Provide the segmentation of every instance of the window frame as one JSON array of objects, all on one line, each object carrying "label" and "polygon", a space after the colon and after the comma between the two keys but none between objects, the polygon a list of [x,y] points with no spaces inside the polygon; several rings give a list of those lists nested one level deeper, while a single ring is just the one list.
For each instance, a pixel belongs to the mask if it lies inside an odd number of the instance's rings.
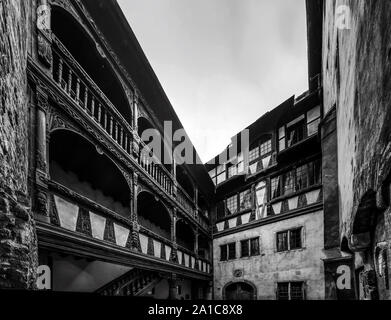
[{"label": "window frame", "polygon": [[[309,134],[309,127],[317,122],[320,123],[322,116],[322,112],[321,105],[318,105],[308,110],[303,114],[300,115],[288,123],[285,124],[278,129],[278,152],[281,152],[295,146],[301,142],[306,140],[308,138],[315,136],[317,132]],[[288,144],[289,138],[288,129],[296,125],[304,120],[303,128],[304,134],[303,139],[296,142],[289,146]],[[309,121],[309,113],[315,109],[319,109],[319,115]],[[283,142],[283,148],[281,147]]]},{"label": "window frame", "polygon": [[[225,262],[235,260],[237,255],[236,252],[236,242],[232,242],[221,245],[220,246],[220,262]],[[234,255],[233,259],[230,255],[230,246],[233,246],[234,248]],[[223,254],[224,251],[224,256]],[[225,260],[224,258],[225,256]]]},{"label": "window frame", "polygon": [[[322,163],[320,158],[303,163],[299,165],[294,166],[288,169],[277,175],[270,177],[270,202],[281,197],[290,196],[312,187],[319,186],[322,182]],[[299,186],[298,179],[303,176],[303,173],[299,174],[298,175],[299,169],[305,168],[305,166],[307,171],[303,170],[303,172],[306,172],[307,181],[305,186]],[[286,188],[287,175],[290,175],[294,178],[290,184],[291,188]]]},{"label": "window frame", "polygon": [[[292,251],[301,250],[305,248],[304,243],[304,236],[303,231],[304,233],[304,227],[295,227],[297,228],[292,228],[290,229],[277,232],[275,237],[276,241],[276,252],[279,253]],[[300,247],[296,247],[296,246],[292,248],[292,232],[297,232],[295,231],[299,231],[300,239]],[[283,247],[287,249],[280,249],[279,243],[279,236],[284,234],[288,234],[285,240],[283,241],[286,241],[286,246]]]},{"label": "window frame", "polygon": [[[305,281],[288,281],[284,282],[277,282],[276,295],[276,299],[279,300],[293,301],[298,300],[298,301],[303,300],[301,301],[306,300],[306,285]],[[295,298],[292,297],[292,286],[299,284],[301,287],[301,296],[299,299]],[[287,286],[288,291],[287,292],[287,297],[283,299],[281,299],[280,290],[280,286],[284,286],[282,285]]]},{"label": "window frame", "polygon": [[[249,258],[257,256],[261,255],[260,254],[260,237],[253,237],[255,238],[251,238],[243,240],[240,241],[240,249],[241,249],[240,253],[240,257],[243,258]],[[253,250],[252,243],[253,241],[257,241],[257,248],[256,252],[251,251]],[[243,252],[243,248],[246,247],[247,253],[247,255],[244,255]]]}]

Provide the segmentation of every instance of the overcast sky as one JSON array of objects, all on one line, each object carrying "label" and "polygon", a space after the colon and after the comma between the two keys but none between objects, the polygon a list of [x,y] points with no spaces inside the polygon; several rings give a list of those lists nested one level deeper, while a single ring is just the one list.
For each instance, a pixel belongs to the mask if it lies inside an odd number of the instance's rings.
[{"label": "overcast sky", "polygon": [[135,34],[174,108],[203,161],[207,161],[222,151],[230,142],[231,137],[294,94],[299,95],[307,90],[307,58],[305,0],[118,0]]}]

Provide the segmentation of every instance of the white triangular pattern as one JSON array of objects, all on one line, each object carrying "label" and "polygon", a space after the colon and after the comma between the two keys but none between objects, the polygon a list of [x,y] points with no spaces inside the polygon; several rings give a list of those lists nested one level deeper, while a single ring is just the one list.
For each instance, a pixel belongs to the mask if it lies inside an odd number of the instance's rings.
[{"label": "white triangular pattern", "polygon": [[60,221],[60,226],[68,230],[72,231],[76,231],[77,220],[78,218],[79,207],[55,195],[54,196],[55,202]]},{"label": "white triangular pattern", "polygon": [[237,219],[238,218],[233,218],[235,219],[231,219],[227,222],[229,222],[229,227],[230,229],[236,227]]},{"label": "white triangular pattern", "polygon": [[185,255],[185,265],[188,267],[190,267],[190,256],[186,254]]},{"label": "white triangular pattern", "polygon": [[220,232],[224,230],[224,222],[221,222],[216,224],[218,232]]},{"label": "white triangular pattern", "polygon": [[165,246],[166,256],[166,260],[169,261],[171,252],[171,247]]},{"label": "white triangular pattern", "polygon": [[290,199],[288,199],[288,202],[289,210],[294,210],[298,208],[298,201],[299,197],[297,196],[295,197],[294,197]]},{"label": "white triangular pattern", "polygon": [[242,224],[245,224],[249,223],[250,213],[246,213],[248,214],[244,214],[241,216],[242,222]]},{"label": "white triangular pattern", "polygon": [[267,169],[269,166],[271,158],[271,156],[269,156],[265,158],[262,160],[263,165],[263,169]]},{"label": "white triangular pattern", "polygon": [[148,242],[148,237],[140,233],[139,235],[141,248],[143,254],[147,254]]},{"label": "white triangular pattern", "polygon": [[306,193],[307,205],[310,205],[316,203],[318,199],[320,191],[320,189],[319,189],[317,190],[316,190]]},{"label": "white triangular pattern", "polygon": [[92,212],[90,212],[90,220],[91,226],[92,236],[97,239],[102,240],[104,239],[104,234],[106,222],[106,218],[103,217],[96,214]]},{"label": "white triangular pattern", "polygon": [[193,257],[191,257],[191,268],[193,268],[194,270],[195,266],[195,258]]},{"label": "white triangular pattern", "polygon": [[281,213],[282,202],[278,202],[278,203],[272,205],[274,213],[275,215],[276,213],[276,215]]},{"label": "white triangular pattern", "polygon": [[177,252],[178,258],[179,265],[180,264],[182,264],[182,252],[178,250]]},{"label": "white triangular pattern", "polygon": [[114,228],[116,240],[116,244],[122,247],[126,247],[126,245],[130,231],[130,230],[114,223]]},{"label": "white triangular pattern", "polygon": [[154,250],[154,256],[158,258],[162,257],[161,256],[161,243],[155,240],[153,240]]},{"label": "white triangular pattern", "polygon": [[251,174],[255,174],[257,171],[257,164],[259,163],[255,163],[251,165],[250,164],[249,169]]}]

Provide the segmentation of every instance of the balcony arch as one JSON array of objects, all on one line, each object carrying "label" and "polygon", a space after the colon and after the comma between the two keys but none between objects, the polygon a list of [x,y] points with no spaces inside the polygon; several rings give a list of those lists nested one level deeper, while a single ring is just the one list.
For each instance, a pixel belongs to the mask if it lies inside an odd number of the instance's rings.
[{"label": "balcony arch", "polygon": [[183,247],[193,252],[194,252],[195,248],[195,234],[193,230],[188,223],[186,223],[183,219],[179,219],[176,224],[176,239],[178,244]]},{"label": "balcony arch", "polygon": [[121,82],[102,51],[87,31],[73,15],[58,5],[52,5],[51,28],[53,33],[66,48],[73,57],[85,71],[115,107],[117,110],[130,125],[132,124],[132,112],[127,95]]},{"label": "balcony arch", "polygon": [[244,300],[256,300],[257,298],[257,290],[256,286],[252,283],[248,281],[244,280],[243,280],[239,282],[231,282],[225,285],[223,289],[223,300],[243,301]]},{"label": "balcony arch", "polygon": [[49,152],[50,176],[53,181],[60,184],[77,193],[126,218],[130,218],[130,189],[128,184],[122,173],[112,160],[111,160],[89,141],[80,135],[70,130],[57,130],[51,133],[49,148]]},{"label": "balcony arch", "polygon": [[162,237],[171,240],[171,218],[170,214],[168,210],[162,202],[157,199],[154,195],[146,191],[142,191],[144,192],[139,193],[137,199],[137,210],[138,218],[140,225]]}]

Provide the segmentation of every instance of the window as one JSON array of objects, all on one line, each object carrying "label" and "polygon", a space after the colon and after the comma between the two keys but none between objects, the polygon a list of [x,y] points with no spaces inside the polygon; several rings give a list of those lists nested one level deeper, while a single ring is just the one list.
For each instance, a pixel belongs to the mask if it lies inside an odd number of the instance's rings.
[{"label": "window", "polygon": [[260,253],[259,238],[255,238],[250,240],[250,255],[253,256],[259,255]]},{"label": "window", "polygon": [[297,249],[302,248],[301,237],[301,235],[302,231],[300,227],[299,229],[293,230],[290,231],[290,250],[294,250]]},{"label": "window", "polygon": [[238,211],[237,195],[231,197],[226,200],[227,214],[229,215],[237,213]]},{"label": "window", "polygon": [[227,245],[223,245],[221,246],[220,247],[220,261],[227,261],[228,259],[227,249]]},{"label": "window", "polygon": [[289,124],[287,126],[287,131],[286,129],[287,137],[287,146],[288,148],[305,139],[306,137],[306,124],[304,115],[294,120]]},{"label": "window", "polygon": [[256,201],[256,206],[258,218],[259,219],[265,218],[267,215],[267,207],[268,197],[267,193],[266,182],[262,181],[257,184],[255,189]]},{"label": "window", "polygon": [[286,282],[284,283],[278,283],[277,286],[277,299],[280,300],[305,300],[304,283],[302,282]]},{"label": "window", "polygon": [[216,180],[217,185],[225,181],[226,179],[226,170],[225,165],[219,165],[221,166],[217,167],[217,176]]},{"label": "window", "polygon": [[289,232],[287,231],[285,232],[281,232],[277,234],[277,251],[280,252],[288,251],[289,250],[288,243],[288,238]]},{"label": "window", "polygon": [[296,168],[295,170],[291,170],[282,175],[275,177],[271,179],[271,198],[273,199],[277,198],[281,196],[289,195],[295,192],[298,192],[309,187],[320,184],[321,182],[321,162],[319,159]]},{"label": "window", "polygon": [[236,243],[230,243],[228,246],[228,260],[232,260],[236,259]]},{"label": "window", "polygon": [[262,157],[266,156],[272,152],[272,141],[270,140],[267,141],[261,144],[260,149],[260,156]]},{"label": "window", "polygon": [[243,258],[245,257],[256,256],[260,254],[260,252],[259,237],[251,239],[241,241],[241,257]]},{"label": "window", "polygon": [[281,196],[281,176],[277,176],[279,177],[272,178],[271,181],[271,195],[272,199],[277,198]]},{"label": "window", "polygon": [[225,216],[233,215],[242,211],[249,210],[252,208],[252,197],[251,188],[240,193],[234,195],[226,199],[224,203],[225,203],[225,213],[223,209],[222,211],[221,205],[218,204],[217,209],[217,213],[219,218],[223,218]]},{"label": "window", "polygon": [[285,126],[280,128],[278,137],[279,141],[279,151],[282,151],[286,149],[307,138],[317,134],[319,125],[321,120],[321,110],[319,105],[299,117],[295,119]]},{"label": "window", "polygon": [[251,256],[250,255],[249,246],[249,240],[243,240],[245,241],[241,241],[241,256],[242,258],[247,257]]},{"label": "window", "polygon": [[220,246],[220,261],[225,261],[232,260],[236,259],[236,243],[231,243],[224,245]]},{"label": "window", "polygon": [[257,148],[252,149],[249,154],[249,161],[250,163],[253,162],[258,159],[260,155],[259,151],[259,147],[255,147]]},{"label": "window", "polygon": [[240,193],[240,211],[242,211],[247,210],[252,208],[251,190],[247,190]]},{"label": "window", "polygon": [[258,141],[253,147],[249,153],[249,165],[250,173],[253,174],[263,169],[267,169],[263,166],[269,165],[269,163],[267,160],[264,164],[264,159],[271,156],[272,150],[272,140],[270,139],[266,139],[268,140],[263,139],[263,140]]},{"label": "window", "polygon": [[228,179],[229,179],[233,177],[238,174],[238,170],[237,165],[231,165],[228,169]]},{"label": "window", "polygon": [[317,133],[320,122],[321,113],[320,106],[318,106],[307,112],[307,128],[308,136],[311,136]]},{"label": "window", "polygon": [[277,233],[277,252],[281,252],[299,249],[302,248],[302,228],[298,228],[286,231]]}]

